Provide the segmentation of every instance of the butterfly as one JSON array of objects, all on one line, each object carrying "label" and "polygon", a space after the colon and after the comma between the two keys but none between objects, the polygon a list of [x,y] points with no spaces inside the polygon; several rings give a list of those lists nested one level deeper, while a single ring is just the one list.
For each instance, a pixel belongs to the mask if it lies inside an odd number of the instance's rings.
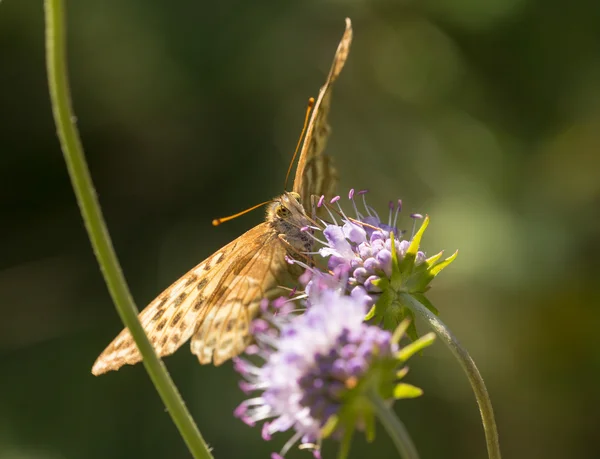
[{"label": "butterfly", "polygon": [[[272,200],[268,207],[265,221],[251,229],[200,263],[167,288],[142,311],[138,317],[156,352],[161,356],[170,355],[191,338],[191,350],[202,364],[212,363],[219,365],[242,352],[251,341],[250,323],[259,312],[261,299],[275,297],[292,275],[293,268],[298,268],[286,262],[286,255],[311,251],[313,240],[304,229],[312,222],[305,211],[311,207],[311,195],[331,195],[336,179],[330,156],[323,154],[329,133],[328,116],[331,98],[331,88],[346,62],[352,39],[351,21],[346,18],[346,27],[325,83],[320,89],[307,125],[291,192],[287,192]],[[97,375],[139,362],[142,358],[128,329],[124,329],[98,357],[92,368],[92,374]]]}]

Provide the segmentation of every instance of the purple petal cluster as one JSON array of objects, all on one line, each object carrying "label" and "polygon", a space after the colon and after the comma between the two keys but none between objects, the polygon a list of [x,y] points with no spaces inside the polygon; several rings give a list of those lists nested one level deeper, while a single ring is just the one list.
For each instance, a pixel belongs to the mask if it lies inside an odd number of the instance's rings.
[{"label": "purple petal cluster", "polygon": [[[362,195],[366,216],[360,213],[354,201],[354,189],[349,192],[349,198],[352,202],[356,214],[356,218],[348,218],[340,206],[339,210],[343,217],[342,225],[337,224],[335,217],[331,215],[334,223],[325,225],[323,232],[326,240],[324,246],[318,252],[323,257],[328,258],[328,268],[335,273],[348,273],[348,283],[353,297],[362,299],[369,307],[375,302],[381,290],[377,285],[377,281],[383,277],[390,278],[392,273],[392,253],[391,234],[395,239],[395,247],[399,262],[403,259],[410,245],[410,240],[399,240],[397,236],[401,234],[395,227],[398,214],[401,208],[401,201],[396,205],[390,203],[390,215],[387,224],[382,222],[376,212],[366,204],[364,197],[365,191],[357,194]],[[414,264],[418,265],[424,262],[426,258],[424,253],[419,250]],[[336,197],[330,203],[339,205],[339,197]],[[420,215],[413,215],[417,219]]]},{"label": "purple petal cluster", "polygon": [[[255,336],[257,343],[253,351],[263,363],[257,364],[245,359],[236,359],[236,369],[246,378],[241,388],[246,391],[259,391],[260,395],[245,401],[236,409],[235,414],[250,426],[265,420],[262,431],[263,438],[267,440],[275,433],[291,430],[296,432],[276,457],[282,457],[296,442],[315,445],[320,443],[321,430],[329,418],[339,411],[345,394],[365,376],[375,361],[392,356],[398,349],[389,332],[363,322],[366,311],[364,303],[331,288],[313,288],[310,294],[310,305],[302,315],[264,313],[263,318],[256,321]],[[314,453],[318,457],[318,447]]]}]

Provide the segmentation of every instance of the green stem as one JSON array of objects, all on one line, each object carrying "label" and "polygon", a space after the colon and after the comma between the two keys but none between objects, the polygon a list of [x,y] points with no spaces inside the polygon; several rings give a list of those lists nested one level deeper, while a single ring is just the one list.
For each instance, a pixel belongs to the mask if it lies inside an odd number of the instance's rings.
[{"label": "green stem", "polygon": [[398,451],[403,459],[420,459],[417,450],[405,426],[395,414],[390,406],[388,406],[380,396],[374,392],[369,392],[368,397],[376,413],[378,418],[390,436]]},{"label": "green stem", "polygon": [[59,139],[72,183],[86,228],[97,259],[115,306],[125,326],[129,329],[142,356],[144,365],[155,387],[194,458],[212,459],[210,451],[188,412],[182,399],[161,360],[157,356],[144,331],[137,317],[137,309],[133,301],[119,264],[99,206],[76,127],[69,94],[66,61],[65,9],[63,0],[45,0],[46,42],[46,49],[48,80],[53,112]]},{"label": "green stem", "polygon": [[426,320],[436,334],[448,347],[459,362],[466,374],[472,387],[474,393],[479,407],[485,434],[489,459],[501,459],[499,440],[492,404],[486,387],[482,377],[475,363],[467,351],[439,318],[411,295],[402,293],[401,295],[403,304],[410,305],[412,311]]}]

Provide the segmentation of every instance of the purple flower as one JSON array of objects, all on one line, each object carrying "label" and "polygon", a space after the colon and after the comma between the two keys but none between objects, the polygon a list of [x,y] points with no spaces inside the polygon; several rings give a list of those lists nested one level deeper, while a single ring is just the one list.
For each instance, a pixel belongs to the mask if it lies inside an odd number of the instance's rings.
[{"label": "purple flower", "polygon": [[[385,223],[366,201],[366,191],[355,192],[350,190],[348,197],[354,211],[354,217],[349,217],[340,205],[341,197],[337,196],[324,205],[324,197],[318,201],[319,205],[329,212],[331,222],[318,219],[310,234],[321,246],[320,250],[306,255],[319,255],[327,260],[328,273],[314,276],[316,270],[300,260],[292,260],[311,272],[306,275],[312,277],[306,286],[307,291],[312,290],[314,284],[331,284],[327,277],[343,284],[345,292],[357,301],[370,308],[365,320],[371,320],[388,330],[394,330],[405,318],[411,322],[406,334],[414,341],[418,338],[411,302],[418,301],[436,315],[437,311],[425,295],[431,281],[456,258],[457,252],[442,261],[442,252],[427,258],[420,248],[421,239],[429,223],[429,217],[411,213],[413,221],[412,235],[407,239],[402,239],[404,232],[396,229],[397,220],[402,207],[402,201],[390,202],[388,219]],[[362,206],[357,205],[355,197],[361,197]],[[416,220],[422,220],[420,227],[416,228]],[[319,230],[323,233],[324,238],[317,236]]]},{"label": "purple flower", "polygon": [[[279,453],[272,457],[283,457],[292,446],[298,442],[312,448],[317,457],[325,426],[333,426],[330,433],[337,437],[348,430],[352,431],[364,424],[365,411],[355,407],[369,404],[356,403],[356,398],[364,395],[364,388],[383,387],[380,381],[387,381],[386,398],[393,398],[393,388],[398,379],[398,367],[405,360],[398,360],[398,344],[390,332],[364,322],[366,307],[364,301],[343,294],[339,289],[330,288],[333,277],[315,272],[310,282],[313,286],[306,301],[309,305],[303,314],[297,315],[265,312],[254,328],[257,345],[251,352],[264,363],[258,364],[239,358],[235,360],[235,368],[246,380],[240,385],[245,392],[258,391],[260,395],[242,402],[235,411],[235,415],[251,426],[263,421],[262,436],[268,441],[274,433],[292,430],[294,434]],[[354,406],[348,415],[348,403]]]},{"label": "purple flower", "polygon": [[[326,223],[323,232],[327,243],[318,251],[321,256],[328,259],[328,268],[334,272],[344,269],[348,272],[348,287],[354,297],[362,297],[370,307],[376,302],[382,290],[378,284],[380,279],[385,278],[389,279],[392,274],[392,233],[394,238],[394,245],[397,258],[401,261],[406,255],[410,246],[410,240],[399,240],[397,236],[403,234],[396,229],[397,220],[402,204],[399,200],[397,204],[391,203],[389,212],[388,223],[382,222],[377,213],[366,203],[364,190],[356,194],[361,196],[366,215],[360,213],[354,200],[355,192],[351,189],[349,196],[355,211],[355,218],[348,218],[339,205],[339,197],[333,198],[332,203],[337,205],[342,217],[342,223],[338,224],[332,212],[331,217],[334,223]],[[422,251],[418,251],[415,260],[417,267],[427,259]]]}]

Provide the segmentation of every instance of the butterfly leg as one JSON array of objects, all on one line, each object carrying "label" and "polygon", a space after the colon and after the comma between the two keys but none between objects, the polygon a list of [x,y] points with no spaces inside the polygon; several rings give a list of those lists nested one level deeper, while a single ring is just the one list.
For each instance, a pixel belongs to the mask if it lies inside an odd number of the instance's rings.
[{"label": "butterfly leg", "polygon": [[306,261],[309,266],[313,265],[312,258],[305,254],[299,251],[291,244],[286,240],[285,234],[279,234],[278,237],[283,244],[285,245],[288,250],[306,260]]}]

